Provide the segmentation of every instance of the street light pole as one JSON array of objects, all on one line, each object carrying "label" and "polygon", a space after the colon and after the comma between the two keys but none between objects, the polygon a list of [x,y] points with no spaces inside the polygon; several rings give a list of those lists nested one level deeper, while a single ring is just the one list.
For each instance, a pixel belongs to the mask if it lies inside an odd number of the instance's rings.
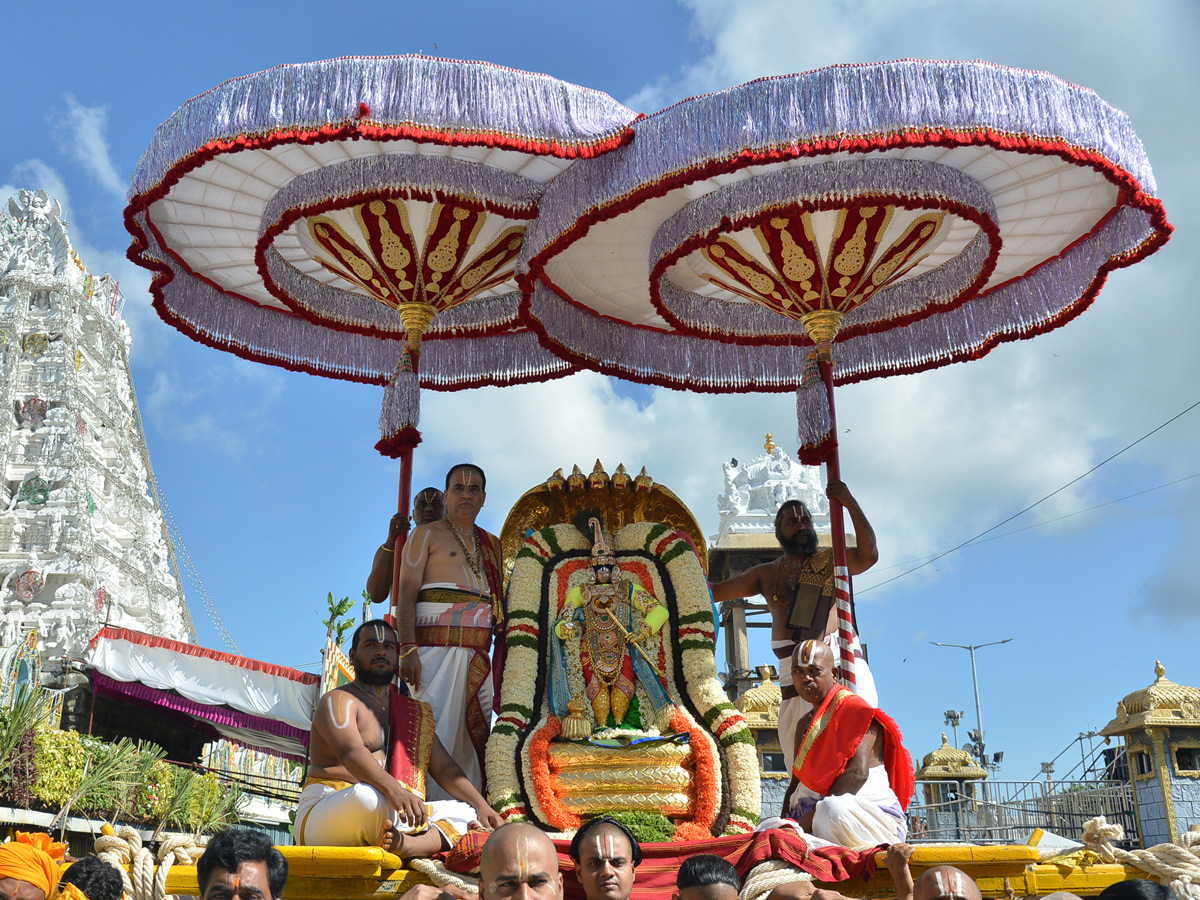
[{"label": "street light pole", "polygon": [[1012,638],[975,645],[960,645],[937,642],[929,642],[935,646],[965,649],[970,653],[977,719],[978,734],[977,751],[981,764],[987,767],[987,761],[984,757],[985,733],[982,723],[981,707],[976,662],[975,651],[983,647],[1008,643]]}]

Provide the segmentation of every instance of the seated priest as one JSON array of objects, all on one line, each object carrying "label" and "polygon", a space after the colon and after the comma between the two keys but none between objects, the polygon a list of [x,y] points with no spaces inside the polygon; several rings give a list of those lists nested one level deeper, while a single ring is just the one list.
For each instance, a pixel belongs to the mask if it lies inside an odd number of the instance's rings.
[{"label": "seated priest", "polygon": [[[309,774],[298,801],[295,829],[297,845],[378,846],[405,858],[429,855],[453,847],[468,828],[496,828],[502,821],[437,739],[430,705],[401,695],[392,687],[399,661],[397,633],[386,622],[379,620],[362,624],[353,635],[350,657],[355,671],[355,681],[326,693],[318,702],[312,725]],[[426,775],[431,775],[454,800],[425,803]]]},{"label": "seated priest", "polygon": [[796,820],[802,830],[813,836],[845,847],[858,848],[903,842],[908,832],[904,813],[915,785],[913,765],[894,720],[848,689],[836,683],[833,651],[823,641],[807,640],[797,646],[792,657],[792,679],[799,696],[814,706],[798,723],[792,779],[784,799],[784,815]]}]

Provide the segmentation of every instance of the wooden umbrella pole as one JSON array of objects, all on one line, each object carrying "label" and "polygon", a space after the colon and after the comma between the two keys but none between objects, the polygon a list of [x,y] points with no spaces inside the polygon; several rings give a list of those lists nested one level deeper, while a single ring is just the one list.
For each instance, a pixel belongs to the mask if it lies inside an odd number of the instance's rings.
[{"label": "wooden umbrella pole", "polygon": [[[838,632],[838,648],[842,683],[851,690],[856,690],[855,664],[852,646],[853,636],[853,611],[847,560],[843,508],[839,501],[831,499],[829,503],[830,524],[834,559],[834,586]],[[829,453],[826,459],[827,482],[841,481],[837,426],[834,400],[832,359],[819,356],[818,365],[828,401],[831,441]]]},{"label": "wooden umbrella pole", "polygon": [[[841,503],[830,499],[830,521],[834,560],[834,589],[836,609],[839,664],[842,684],[856,692],[855,660],[852,646],[854,638],[853,611],[846,551],[843,509]],[[801,320],[814,343],[820,376],[826,393],[829,413],[830,449],[826,459],[827,482],[841,481],[833,379],[833,345],[844,315],[841,311],[832,309],[819,309],[803,314]]]}]

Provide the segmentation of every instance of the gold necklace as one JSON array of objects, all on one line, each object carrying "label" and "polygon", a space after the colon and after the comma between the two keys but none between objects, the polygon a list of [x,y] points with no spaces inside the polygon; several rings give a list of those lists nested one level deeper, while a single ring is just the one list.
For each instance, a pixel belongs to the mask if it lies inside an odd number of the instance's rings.
[{"label": "gold necklace", "polygon": [[[443,519],[456,541],[462,550],[470,571],[477,577],[482,578],[482,568],[483,558],[482,549],[473,528],[472,535],[473,552],[468,550],[466,544],[457,527],[448,516]],[[478,555],[478,561],[474,558]]]}]

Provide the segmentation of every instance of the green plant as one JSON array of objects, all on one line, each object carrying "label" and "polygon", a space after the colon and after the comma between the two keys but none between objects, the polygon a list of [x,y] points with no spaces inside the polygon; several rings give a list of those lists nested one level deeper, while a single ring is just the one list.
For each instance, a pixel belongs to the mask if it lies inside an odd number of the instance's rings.
[{"label": "green plant", "polygon": [[112,744],[93,738],[81,736],[80,741],[88,755],[79,782],[60,810],[51,828],[68,815],[72,806],[77,804],[78,811],[91,815],[102,815],[120,810],[133,787],[138,774],[141,754],[139,746],[124,738]]},{"label": "green plant", "polygon": [[354,624],[353,619],[343,618],[353,607],[353,601],[347,596],[338,600],[334,599],[332,592],[327,593],[327,605],[329,617],[321,622],[327,629],[327,636],[333,640],[336,646],[341,647],[346,633]]},{"label": "green plant", "polygon": [[11,757],[22,740],[44,717],[52,700],[39,685],[26,683],[19,686],[10,705],[0,710],[0,772],[9,772]]},{"label": "green plant", "polygon": [[674,824],[667,818],[659,813],[624,810],[609,810],[602,813],[610,816],[630,829],[639,843],[669,842],[673,840],[676,829]]},{"label": "green plant", "polygon": [[34,735],[35,756],[38,778],[33,791],[35,798],[46,806],[57,809],[63,807],[75,793],[89,763],[90,756],[79,732],[50,729],[38,729]]}]

